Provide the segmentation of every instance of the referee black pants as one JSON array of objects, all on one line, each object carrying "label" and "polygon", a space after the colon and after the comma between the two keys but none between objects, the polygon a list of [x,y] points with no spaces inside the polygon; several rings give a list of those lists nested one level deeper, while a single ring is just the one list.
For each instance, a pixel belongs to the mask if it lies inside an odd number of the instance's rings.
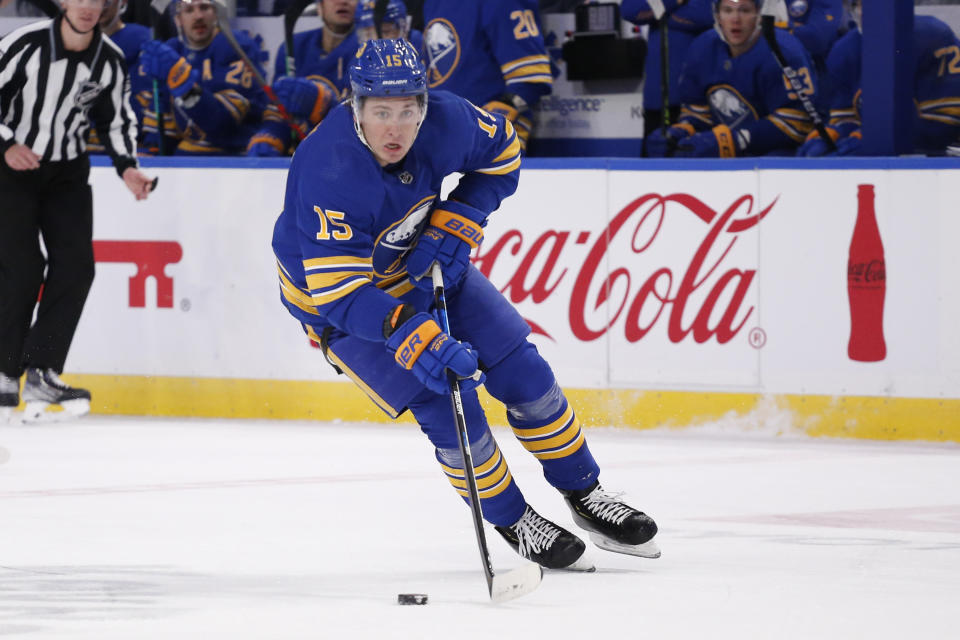
[{"label": "referee black pants", "polygon": [[[94,259],[92,243],[92,192],[88,182],[90,165],[86,154],[76,160],[60,162],[42,162],[40,168],[32,171],[14,171],[5,164],[0,155],[0,372],[12,377],[19,377],[26,367],[51,368],[61,373],[94,276]],[[45,257],[40,244],[41,235],[46,253]]]}]

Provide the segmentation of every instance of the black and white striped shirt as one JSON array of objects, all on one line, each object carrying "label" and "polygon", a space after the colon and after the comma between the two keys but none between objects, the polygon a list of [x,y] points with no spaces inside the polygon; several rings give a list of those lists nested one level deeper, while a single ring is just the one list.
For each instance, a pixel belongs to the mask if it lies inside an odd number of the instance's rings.
[{"label": "black and white striped shirt", "polygon": [[137,121],[130,104],[130,83],[123,52],[97,28],[90,45],[83,51],[69,51],[64,48],[60,32],[61,17],[24,26],[0,40],[0,154],[15,143],[27,145],[44,161],[73,160],[86,152],[86,133],[91,124],[96,127],[119,174],[131,166],[137,166],[136,155]]}]

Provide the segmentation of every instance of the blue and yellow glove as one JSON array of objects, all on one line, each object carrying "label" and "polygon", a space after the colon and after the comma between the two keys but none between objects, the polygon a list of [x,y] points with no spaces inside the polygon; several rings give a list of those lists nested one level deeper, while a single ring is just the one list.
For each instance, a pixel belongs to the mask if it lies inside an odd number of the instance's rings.
[{"label": "blue and yellow glove", "polygon": [[258,132],[252,136],[247,146],[246,155],[250,157],[279,157],[285,155],[286,150],[286,146],[285,142],[268,133]]},{"label": "blue and yellow glove", "polygon": [[695,133],[695,131],[691,125],[684,123],[669,127],[665,133],[662,127],[657,129],[648,136],[646,140],[646,151],[647,157],[665,157],[673,155],[680,141]]},{"label": "blue and yellow glove", "polygon": [[484,110],[493,113],[497,113],[513,124],[519,140],[522,152],[526,151],[528,141],[532,131],[532,124],[533,116],[532,111],[527,104],[521,97],[514,94],[506,94],[483,105]]},{"label": "blue and yellow glove", "polygon": [[433,317],[426,313],[416,312],[410,305],[398,305],[384,321],[384,334],[387,338],[386,349],[393,354],[398,365],[413,373],[422,384],[437,394],[445,394],[450,391],[446,372],[448,368],[461,379],[461,391],[466,391],[480,385],[485,377],[478,369],[478,356],[469,343],[460,343],[442,331]]},{"label": "blue and yellow glove", "polygon": [[424,229],[406,260],[407,270],[417,287],[432,292],[433,287],[429,272],[434,262],[439,264],[443,273],[444,287],[451,287],[460,282],[464,276],[470,263],[470,252],[483,241],[483,228],[488,215],[464,203],[448,200],[437,204],[432,213],[429,226]]},{"label": "blue and yellow glove", "polygon": [[194,87],[199,80],[199,75],[189,62],[169,46],[156,40],[146,40],[141,45],[140,65],[146,74],[165,84],[176,99],[182,97]]},{"label": "blue and yellow glove", "polygon": [[288,113],[294,117],[304,119],[315,125],[321,121],[328,111],[333,100],[333,96],[329,90],[314,82],[305,78],[300,78],[281,76],[274,81],[272,88]]},{"label": "blue and yellow glove", "polygon": [[727,125],[717,125],[713,129],[699,133],[679,141],[675,155],[677,157],[736,157],[736,147],[732,131]]},{"label": "blue and yellow glove", "polygon": [[[818,157],[827,155],[831,152],[828,145],[815,128],[807,137],[804,142],[798,149],[796,153],[797,157]],[[829,126],[824,128],[835,144],[840,136],[839,131],[835,128]]]},{"label": "blue and yellow glove", "polygon": [[836,155],[840,156],[855,155],[860,155],[862,143],[862,134],[860,128],[852,132],[848,136],[841,139],[837,142],[837,150]]}]

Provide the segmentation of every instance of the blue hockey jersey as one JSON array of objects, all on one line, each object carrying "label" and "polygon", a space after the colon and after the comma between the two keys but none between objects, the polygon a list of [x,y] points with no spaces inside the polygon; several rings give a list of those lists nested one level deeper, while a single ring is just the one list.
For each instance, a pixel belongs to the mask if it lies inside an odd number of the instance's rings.
[{"label": "blue hockey jersey", "polygon": [[[349,65],[357,51],[358,43],[356,33],[352,32],[336,47],[329,53],[324,50],[322,44],[323,29],[321,28],[295,34],[293,44],[295,73],[296,77],[304,77],[326,86],[336,98],[344,97],[349,86],[348,70]],[[274,79],[287,75],[285,47],[281,45],[278,49],[275,60]]]},{"label": "blue hockey jersey", "polygon": [[[141,44],[150,38],[150,31],[147,27],[137,24],[126,24],[108,38],[123,51],[131,83],[131,105],[137,118],[138,126],[142,126],[144,106],[138,98],[140,92],[144,90],[152,91],[152,83],[136,73],[138,65]],[[95,128],[91,127],[87,136],[87,150],[91,153],[106,153],[105,147],[100,141]]]},{"label": "blue hockey jersey", "polygon": [[[914,122],[914,151],[921,153],[939,153],[960,134],[960,41],[947,24],[932,16],[915,15],[913,32],[914,62],[913,96],[916,107],[916,118]],[[862,36],[860,30],[852,30],[839,40],[829,55],[827,63],[828,72],[836,88],[830,106],[830,123],[844,136],[860,128],[862,107],[861,65]]]},{"label": "blue hockey jersey", "polygon": [[551,89],[553,78],[540,27],[536,0],[426,0],[423,9],[425,26],[424,37],[429,87],[447,90],[466,98],[477,105],[483,105],[507,93],[517,94],[531,107]]},{"label": "blue hockey jersey", "polygon": [[799,39],[814,61],[825,61],[829,51],[844,26],[843,22],[844,10],[842,0],[787,0],[786,4],[790,22],[788,26],[790,33]]},{"label": "blue hockey jersey", "polygon": [[[697,36],[713,26],[714,18],[712,7],[712,0],[689,0],[682,5],[679,0],[664,0],[663,4],[667,12],[669,83],[668,87],[671,105],[679,105],[678,90],[678,81],[687,49]],[[647,0],[623,0],[620,8],[623,19],[638,25],[650,25],[647,53],[644,64],[643,105],[645,109],[662,109],[661,82],[661,71],[662,67],[661,48],[662,30],[657,24],[653,13]]]},{"label": "blue hockey jersey", "polygon": [[499,115],[488,113],[445,91],[431,91],[427,115],[407,156],[398,164],[382,168],[354,131],[353,114],[348,104],[339,104],[296,150],[287,179],[283,210],[275,225],[272,245],[278,261],[281,300],[292,315],[302,322],[313,339],[328,326],[373,342],[383,342],[382,323],[399,300],[427,307],[430,294],[414,286],[407,275],[405,259],[428,220],[432,205],[438,200],[443,179],[452,173],[464,173],[450,197],[487,213],[498,208],[502,199],[515,192],[520,166],[520,147],[514,127]]},{"label": "blue hockey jersey", "polygon": [[[356,31],[351,32],[338,46],[328,53],[323,49],[322,42],[323,28],[294,34],[294,76],[310,79],[331,96],[329,103],[334,104],[347,95],[349,87],[348,68],[359,46]],[[262,123],[248,144],[267,143],[273,147],[281,154],[291,153],[295,139],[289,124],[284,120],[276,106],[269,104],[264,111]],[[285,45],[280,45],[275,60],[274,79],[287,75]],[[308,131],[319,122],[309,122],[304,119],[295,119],[301,130]],[[321,119],[326,114],[320,114]]]},{"label": "blue hockey jersey", "polygon": [[[798,96],[793,91],[765,40],[760,36],[747,52],[732,58],[728,46],[716,31],[711,30],[699,36],[690,46],[679,82],[679,90],[682,107],[679,123],[699,132],[724,123],[730,128],[736,142],[736,155],[792,154],[813,127],[812,120],[803,108]],[[776,36],[786,60],[795,69],[811,99],[816,97],[816,83],[809,56],[798,40],[782,30],[776,30]]]},{"label": "blue hockey jersey", "polygon": [[[223,33],[218,33],[206,48],[193,50],[177,38],[172,38],[165,43],[185,58],[200,74],[199,86],[203,90],[195,101],[174,101],[165,86],[161,86],[161,106],[164,111],[164,124],[168,149],[175,147],[177,155],[222,155],[242,153],[261,119],[266,102],[266,96],[243,61],[236,53]],[[153,107],[152,84],[142,90],[138,98],[144,106],[144,144],[149,151],[158,147],[157,119]],[[251,38],[243,32],[236,32],[237,41],[262,74],[261,63],[263,52],[258,41]],[[149,77],[141,67],[137,72],[149,81]]]}]

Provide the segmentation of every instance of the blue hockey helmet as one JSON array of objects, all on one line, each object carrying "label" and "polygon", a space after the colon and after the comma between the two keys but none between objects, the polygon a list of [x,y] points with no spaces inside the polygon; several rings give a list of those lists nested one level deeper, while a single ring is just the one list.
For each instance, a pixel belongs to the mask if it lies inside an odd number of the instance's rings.
[{"label": "blue hockey helmet", "polygon": [[426,70],[411,44],[402,39],[377,39],[365,42],[357,52],[349,71],[349,77],[354,97],[394,97],[427,95]]},{"label": "blue hockey helmet", "polygon": [[[360,43],[372,39],[383,37],[406,37],[409,30],[410,19],[408,15],[406,6],[402,0],[360,0],[355,11],[354,23]],[[378,32],[376,21],[376,10],[378,2],[383,4],[383,14],[380,18],[381,31]],[[382,32],[382,26],[391,25],[395,27],[396,34],[387,34]]]}]

